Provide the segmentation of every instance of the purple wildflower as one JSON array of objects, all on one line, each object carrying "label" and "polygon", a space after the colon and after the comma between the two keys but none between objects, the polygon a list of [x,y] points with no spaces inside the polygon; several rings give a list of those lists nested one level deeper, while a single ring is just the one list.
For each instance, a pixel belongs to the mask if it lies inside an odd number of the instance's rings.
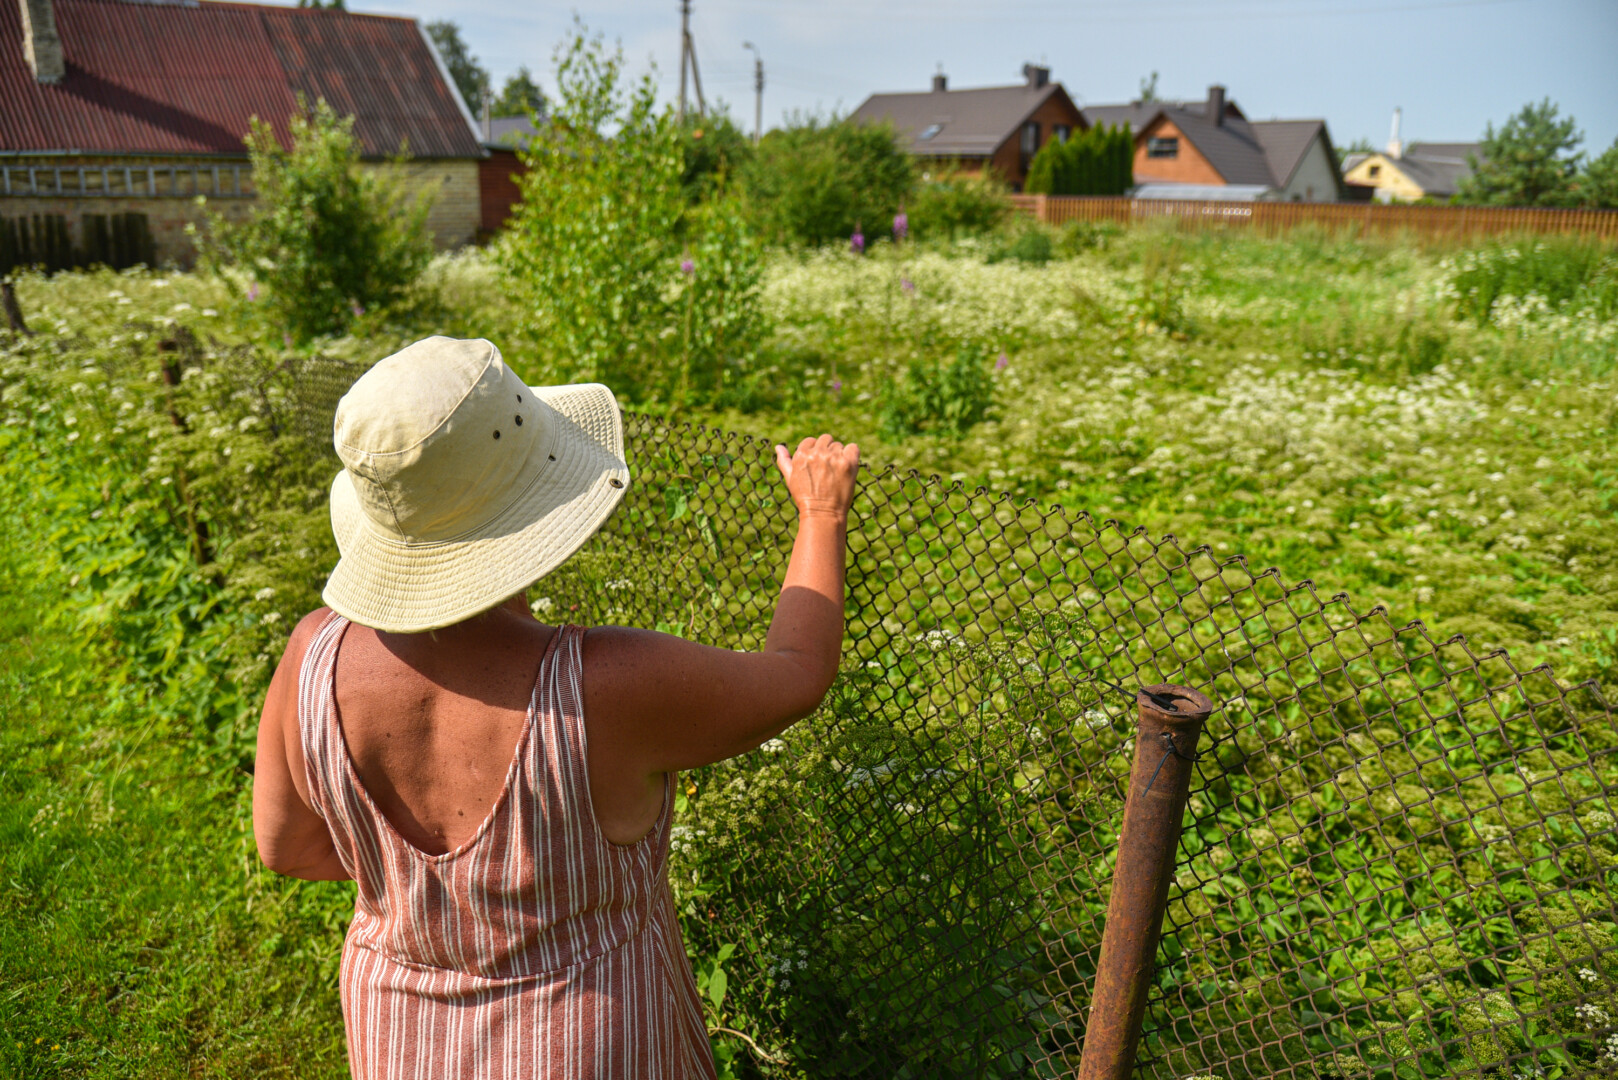
[{"label": "purple wildflower", "polygon": [[353,301],[351,304],[351,309],[354,317],[358,318],[364,315],[365,310],[358,301]]},{"label": "purple wildflower", "polygon": [[840,394],[843,384],[841,380],[837,378],[834,378],[831,383],[831,389],[834,394]]},{"label": "purple wildflower", "polygon": [[1006,352],[1002,351],[996,360],[995,367],[996,371],[1003,371],[1009,364],[1009,358]]},{"label": "purple wildflower", "polygon": [[292,347],[292,340],[290,333],[284,332],[283,337],[284,346],[289,349]]},{"label": "purple wildflower", "polygon": [[856,229],[852,235],[850,240],[851,250],[854,254],[859,255],[863,254],[865,247],[865,237],[856,225]]},{"label": "purple wildflower", "polygon": [[250,303],[257,300],[259,292],[259,288],[257,282],[252,282],[249,286],[246,294],[246,298]]},{"label": "purple wildflower", "polygon": [[908,231],[908,215],[902,210],[894,217],[892,228],[896,240],[902,241],[907,237]]},{"label": "purple wildflower", "polygon": [[694,262],[691,258],[687,257],[680,262],[680,271],[688,277],[694,275]]},{"label": "purple wildflower", "polygon": [[914,282],[907,278],[901,278],[901,287],[904,292],[909,293],[914,293],[916,289]]}]

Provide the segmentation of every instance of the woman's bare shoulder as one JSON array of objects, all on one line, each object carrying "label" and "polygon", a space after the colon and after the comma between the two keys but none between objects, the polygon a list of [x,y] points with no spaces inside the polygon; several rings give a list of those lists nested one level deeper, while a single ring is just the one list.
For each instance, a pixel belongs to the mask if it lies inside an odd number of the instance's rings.
[{"label": "woman's bare shoulder", "polygon": [[319,630],[328,620],[332,614],[330,607],[320,606],[302,617],[293,629],[283,652],[282,663],[290,659],[300,660],[303,654]]}]

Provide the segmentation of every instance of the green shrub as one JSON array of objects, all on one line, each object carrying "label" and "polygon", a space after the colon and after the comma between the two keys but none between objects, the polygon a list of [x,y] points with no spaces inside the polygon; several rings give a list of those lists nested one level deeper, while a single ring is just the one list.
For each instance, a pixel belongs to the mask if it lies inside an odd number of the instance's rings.
[{"label": "green shrub", "polygon": [[666,296],[678,273],[676,236],[685,206],[680,185],[684,166],[677,128],[668,112],[657,108],[655,85],[649,76],[627,86],[622,51],[608,52],[602,40],[576,26],[572,36],[557,47],[553,124],[546,138],[533,140],[521,156],[527,169],[521,180],[522,196],[496,254],[514,295],[531,314],[528,331],[561,379],[605,382],[632,400],[648,396],[655,384],[664,340],[673,330]]},{"label": "green shrub", "polygon": [[1124,194],[1133,184],[1132,170],[1134,142],[1127,126],[1111,127],[1103,124],[1072,136],[1065,141],[1050,140],[1035,154],[1023,189],[1031,194],[1078,195],[1108,196]]},{"label": "green shrub", "polygon": [[989,173],[972,174],[950,169],[934,174],[925,174],[906,202],[910,230],[917,240],[952,239],[989,233],[1002,224],[1010,208],[1005,185]]},{"label": "green shrub", "polygon": [[[282,148],[271,126],[255,118],[247,141],[258,197],[254,215],[242,224],[229,224],[216,217],[202,243],[205,257],[217,265],[232,265],[268,290],[259,300],[271,324],[301,343],[317,336],[339,334],[366,311],[398,305],[432,258],[432,246],[425,224],[431,201],[424,195],[411,200],[395,178],[361,166],[351,117],[340,117],[324,99],[310,106],[301,99],[289,124],[290,148]],[[249,284],[249,298],[254,298],[256,284]]]},{"label": "green shrub", "polygon": [[770,329],[760,301],[763,273],[763,250],[752,231],[737,197],[717,196],[698,209],[693,222],[694,241],[681,265],[681,283],[674,304],[680,318],[679,382],[671,396],[680,402],[699,401],[745,406],[753,402],[753,362]]},{"label": "green shrub", "polygon": [[994,404],[994,383],[988,369],[987,350],[980,346],[961,345],[949,363],[918,360],[910,365],[903,380],[893,386],[884,399],[881,421],[884,431],[895,438],[924,431],[933,431],[960,437],[988,416]]},{"label": "green shrub", "polygon": [[736,175],[752,158],[754,149],[750,139],[726,113],[710,114],[706,115],[692,114],[678,127],[683,162],[682,185],[689,200],[696,201],[713,196],[726,190],[728,180]]},{"label": "green shrub", "polygon": [[1069,221],[1060,227],[1056,243],[1057,251],[1064,256],[1075,256],[1087,251],[1105,248],[1124,234],[1124,227],[1114,222]]},{"label": "green shrub", "polygon": [[[688,202],[685,181],[688,163],[679,126],[669,109],[658,109],[652,77],[627,85],[621,50],[610,52],[581,26],[558,48],[552,134],[524,150],[523,197],[495,254],[514,298],[529,315],[525,330],[554,379],[602,381],[631,402],[701,402],[732,383],[767,329],[758,302],[762,252],[732,197],[714,193],[707,206]],[[723,177],[702,181],[715,192]]]},{"label": "green shrub", "polygon": [[771,132],[762,140],[755,156],[741,174],[746,194],[765,236],[774,243],[816,245],[845,240],[860,226],[873,239],[884,234],[914,185],[914,168],[909,156],[898,146],[891,126],[856,124],[850,121],[794,116],[786,127]]},{"label": "green shrub", "polygon": [[1056,252],[1050,233],[1045,229],[1034,225],[1020,230],[990,252],[986,260],[989,264],[1012,260],[1028,265],[1041,266],[1048,262]]}]

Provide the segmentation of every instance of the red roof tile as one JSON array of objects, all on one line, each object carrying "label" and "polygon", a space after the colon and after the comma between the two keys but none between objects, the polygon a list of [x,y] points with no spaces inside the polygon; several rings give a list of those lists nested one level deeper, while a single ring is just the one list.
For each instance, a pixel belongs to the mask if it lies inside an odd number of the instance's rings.
[{"label": "red roof tile", "polygon": [[19,4],[0,4],[0,152],[59,152],[241,155],[252,115],[271,122],[283,137],[299,91],[312,101],[323,97],[340,112],[356,116],[355,132],[367,157],[394,155],[406,143],[412,156],[428,158],[478,158],[482,152],[473,129],[414,20],[334,11],[206,2],[199,5],[132,3],[121,0],[55,0],[56,23],[66,60],[66,76],[56,85],[37,84],[24,58]]}]

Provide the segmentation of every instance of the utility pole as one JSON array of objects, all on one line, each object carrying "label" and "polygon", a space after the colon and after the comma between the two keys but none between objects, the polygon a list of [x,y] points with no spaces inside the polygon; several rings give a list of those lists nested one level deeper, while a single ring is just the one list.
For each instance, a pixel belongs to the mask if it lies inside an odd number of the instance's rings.
[{"label": "utility pole", "polygon": [[698,111],[706,113],[706,106],[689,23],[691,10],[691,0],[681,0],[681,44],[680,83],[678,119],[683,122],[687,111],[687,71],[688,65],[691,81],[694,86]]},{"label": "utility pole", "polygon": [[762,97],[765,83],[764,78],[764,68],[761,56],[757,47],[750,42],[744,42],[743,47],[754,52],[755,58],[755,127],[753,139],[755,146],[759,143],[761,136],[762,106]]}]

